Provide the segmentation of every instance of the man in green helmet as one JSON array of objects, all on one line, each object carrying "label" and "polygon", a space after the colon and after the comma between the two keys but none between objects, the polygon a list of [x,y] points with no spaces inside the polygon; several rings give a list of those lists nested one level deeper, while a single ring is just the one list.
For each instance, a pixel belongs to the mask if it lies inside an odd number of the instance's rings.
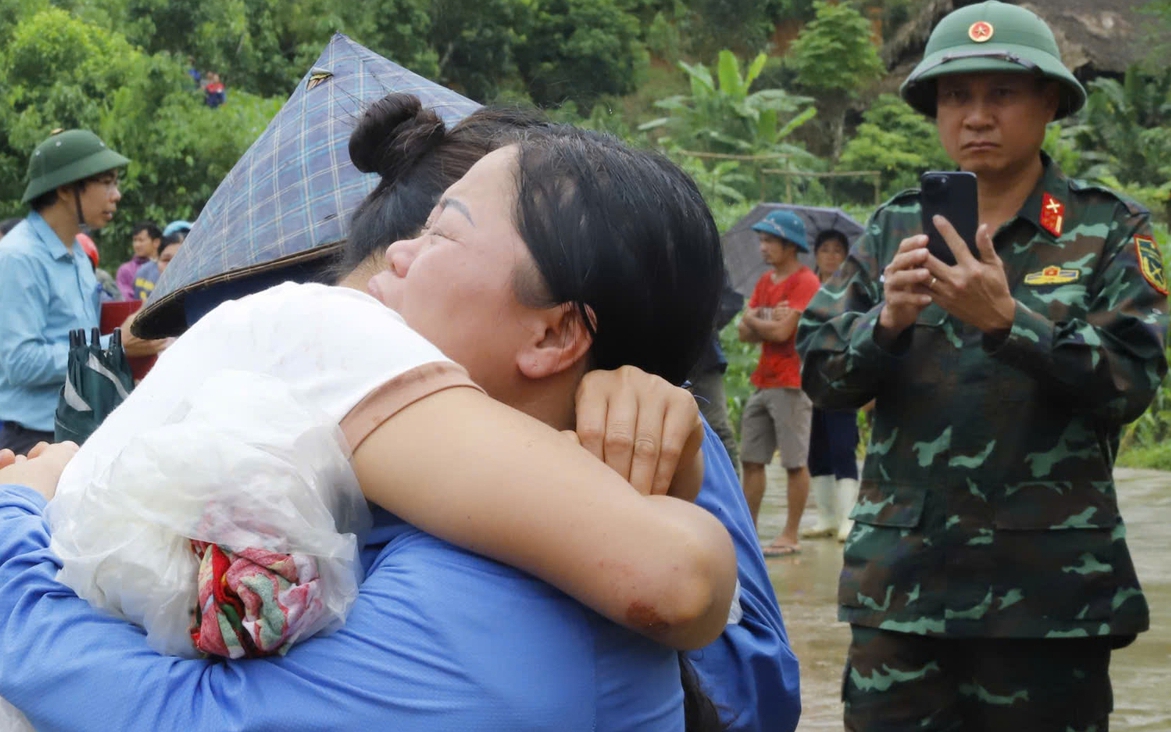
[{"label": "man in green helmet", "polygon": [[840,618],[851,624],[852,640],[842,683],[847,730],[953,730],[1104,731],[1113,705],[1108,669],[1112,649],[1126,645],[1149,626],[1148,611],[1127,548],[1111,475],[1121,427],[1147,409],[1166,371],[1167,282],[1145,209],[1107,189],[1067,178],[1041,150],[1047,124],[1082,107],[1086,92],[1062,64],[1052,31],[1029,10],[995,1],[958,8],[937,25],[921,62],[902,86],[903,99],[936,121],[941,144],[959,168],[977,175],[979,232],[975,257],[945,220],[935,220],[957,260],[953,267],[930,255],[921,229],[919,191],[905,191],[878,209],[847,261],[806,308],[798,332],[805,391],[823,408],[858,408],[875,397],[874,426],[839,583]]},{"label": "man in green helmet", "polygon": [[105,146],[94,133],[82,130],[57,131],[35,149],[29,161],[29,182],[22,199],[31,209],[24,221],[0,241],[0,419],[3,423],[0,445],[22,455],[40,441],[52,441],[58,395],[65,381],[70,329],[90,329],[99,326],[99,288],[86,252],[74,242],[80,232],[102,228],[113,219],[120,197],[117,170],[130,161]]}]

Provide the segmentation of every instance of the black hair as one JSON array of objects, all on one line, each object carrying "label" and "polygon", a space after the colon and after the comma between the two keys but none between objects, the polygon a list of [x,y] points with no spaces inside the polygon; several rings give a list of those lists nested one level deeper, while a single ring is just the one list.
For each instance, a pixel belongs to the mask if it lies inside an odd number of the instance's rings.
[{"label": "black hair", "polygon": [[537,273],[519,271],[515,281],[518,299],[529,306],[574,305],[593,339],[589,366],[602,370],[631,365],[680,385],[709,341],[723,283],[723,265],[718,230],[696,184],[676,165],[657,153],[630,148],[611,136],[562,125],[520,140],[517,170],[516,225],[535,262]]},{"label": "black hair", "polygon": [[187,233],[185,230],[178,230],[162,237],[162,241],[158,249],[158,254],[161,254],[169,246],[184,243]]},{"label": "black hair", "polygon": [[690,661],[684,653],[678,653],[678,660],[684,697],[685,732],[722,732],[727,728],[721,720],[717,707],[703,689]]},{"label": "black hair", "polygon": [[162,239],[162,231],[155,223],[148,221],[140,221],[134,225],[131,231],[131,237],[135,236],[142,231],[146,231],[150,239],[154,240],[158,240]]},{"label": "black hair", "polygon": [[426,109],[414,94],[392,93],[373,103],[360,120],[349,140],[349,153],[354,166],[363,172],[377,173],[381,179],[377,187],[365,198],[352,215],[348,239],[336,268],[338,276],[347,274],[371,257],[383,254],[391,243],[416,236],[444,191],[463,176],[478,160],[507,141],[504,134],[516,130],[543,126],[546,120],[535,111],[503,107],[481,107],[450,129],[432,109]]},{"label": "black hair", "polygon": [[0,221],[0,235],[6,235],[24,219],[17,217],[13,218],[10,218]]},{"label": "black hair", "polygon": [[[611,137],[548,124],[536,111],[481,107],[449,131],[435,113],[425,110],[414,95],[396,93],[379,100],[365,114],[350,138],[350,157],[359,171],[379,173],[381,182],[356,210],[336,274],[348,273],[398,240],[417,235],[443,192],[487,153],[511,143],[519,144],[516,225],[536,264],[537,272],[517,272],[517,298],[575,305],[593,336],[590,364],[599,369],[631,364],[680,384],[707,343],[724,279],[718,231],[695,184],[676,166],[657,154],[632,150]],[[718,732],[725,728],[687,660],[681,653],[679,659],[687,732]]]},{"label": "black hair", "polygon": [[828,229],[819,233],[815,239],[813,248],[814,254],[825,243],[829,241],[837,241],[841,243],[847,254],[850,247],[848,238],[843,232],[833,229]]},{"label": "black hair", "polygon": [[[561,126],[520,139],[517,169],[516,226],[535,263],[536,272],[519,270],[513,282],[518,299],[534,307],[572,303],[593,339],[590,354],[591,368],[612,369],[629,364],[677,384],[682,383],[707,345],[723,288],[724,272],[718,229],[696,185],[683,171],[660,154],[633,149],[607,135]],[[688,658],[678,654],[687,732],[718,732],[725,729],[714,704],[702,688]]]},{"label": "black hair", "polygon": [[56,187],[39,195],[30,200],[29,206],[32,211],[39,213],[53,204],[57,201],[58,197]]},{"label": "black hair", "polygon": [[39,195],[29,201],[30,209],[39,213],[55,203],[58,199],[58,190],[63,187],[71,189],[76,195],[82,194],[90,183],[98,181],[111,174],[116,175],[116,169],[110,169],[70,183],[54,188]]}]

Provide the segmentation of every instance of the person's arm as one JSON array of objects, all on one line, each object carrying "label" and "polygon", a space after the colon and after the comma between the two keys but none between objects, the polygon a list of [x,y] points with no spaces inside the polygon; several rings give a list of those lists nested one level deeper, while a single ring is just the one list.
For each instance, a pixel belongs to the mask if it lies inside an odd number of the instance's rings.
[{"label": "person's arm", "polygon": [[49,285],[41,268],[28,258],[14,254],[0,255],[0,370],[4,371],[10,384],[17,387],[31,387],[63,382],[66,376],[69,350],[67,342],[53,343],[45,339],[50,296]]},{"label": "person's arm", "polygon": [[287,379],[296,398],[319,405],[336,418],[354,453],[354,471],[368,499],[412,524],[450,542],[532,573],[611,619],[676,647],[697,647],[718,635],[735,586],[735,556],[724,527],[694,505],[667,496],[641,496],[618,474],[552,428],[495,401],[475,389],[466,372],[448,360],[391,310],[364,294],[313,285],[282,285],[250,298],[224,304],[177,341],[168,355],[172,362],[207,336],[222,344],[249,337],[249,349],[228,349],[224,358],[247,358],[254,369]]},{"label": "person's arm", "polygon": [[755,324],[765,322],[755,315],[755,309],[750,305],[742,315],[737,327],[738,337],[741,342],[750,343],[760,343],[763,339],[756,329]]},{"label": "person's arm", "polygon": [[1158,389],[1167,370],[1164,347],[1168,324],[1167,296],[1156,289],[1142,273],[1135,237],[1152,237],[1147,214],[1133,214],[1108,242],[1102,256],[1105,260],[1091,290],[1088,317],[1055,322],[1017,301],[1011,328],[1000,340],[985,335],[984,346],[991,356],[1028,373],[1056,398],[1079,412],[1091,414],[1116,425],[1135,420],[1146,410]]},{"label": "person's arm", "polygon": [[763,276],[757,283],[737,326],[739,341],[747,343],[759,343],[763,340],[754,325],[762,320],[755,314],[760,306],[762,288],[764,281]]},{"label": "person's arm", "polygon": [[169,339],[148,340],[140,338],[133,334],[132,327],[140,311],[135,311],[120,326],[123,349],[128,357],[140,357],[157,355],[163,351],[169,343]]},{"label": "person's arm", "polygon": [[325,732],[341,729],[391,728],[408,732],[442,729],[478,729],[500,732],[559,728],[588,729],[593,708],[589,637],[567,630],[566,615],[532,610],[546,600],[531,591],[518,596],[516,584],[500,584],[496,601],[515,618],[515,623],[501,623],[485,634],[476,599],[465,595],[469,582],[484,577],[483,561],[477,571],[459,566],[457,551],[386,550],[363,584],[343,631],[299,643],[284,657],[221,662],[163,657],[149,648],[142,629],[97,610],[54,579],[61,565],[48,549],[49,537],[41,513],[45,501],[28,488],[0,485],[0,638],[0,695],[21,709],[37,728],[68,732],[108,729],[122,732],[258,730]]},{"label": "person's arm", "polygon": [[794,287],[787,302],[774,308],[772,319],[762,321],[754,327],[764,340],[777,343],[784,343],[794,338],[802,313],[819,288],[819,282],[814,275],[802,276],[807,273],[803,270],[799,273],[792,276],[801,278]]},{"label": "person's arm", "polygon": [[801,315],[801,311],[786,306],[774,308],[774,317],[770,319],[765,319],[753,316],[749,323],[761,340],[776,343],[783,343],[793,338]]},{"label": "person's arm", "polygon": [[704,437],[703,424],[695,398],[689,391],[632,366],[624,366],[614,370],[593,370],[584,376],[575,394],[575,429],[568,434],[627,481],[642,495],[658,494],[693,501],[700,490],[704,474],[704,457],[701,448]]},{"label": "person's arm", "polygon": [[420,529],[477,553],[517,567],[553,585],[603,615],[635,631],[675,648],[696,648],[711,642],[722,631],[736,583],[735,554],[728,533],[709,513],[687,502],[666,496],[642,496],[610,468],[548,426],[469,388],[448,388],[416,401],[379,425],[354,450],[353,466],[368,499]]}]

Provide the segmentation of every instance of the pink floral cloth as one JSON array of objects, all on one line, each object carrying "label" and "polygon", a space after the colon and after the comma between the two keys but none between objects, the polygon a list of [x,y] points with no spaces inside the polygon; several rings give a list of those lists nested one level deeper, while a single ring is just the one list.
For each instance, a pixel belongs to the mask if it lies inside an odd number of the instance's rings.
[{"label": "pink floral cloth", "polygon": [[283,654],[302,636],[304,630],[320,619],[324,609],[316,560],[305,555],[285,554],[250,548],[234,551],[220,545],[191,541],[192,549],[200,561],[198,576],[198,601],[191,633],[195,648],[205,654],[235,659]]}]

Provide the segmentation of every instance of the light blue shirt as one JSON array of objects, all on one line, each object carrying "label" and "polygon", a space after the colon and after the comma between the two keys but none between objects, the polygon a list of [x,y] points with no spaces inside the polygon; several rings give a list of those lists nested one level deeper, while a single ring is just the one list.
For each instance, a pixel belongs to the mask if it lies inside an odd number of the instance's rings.
[{"label": "light blue shirt", "polygon": [[[281,658],[218,663],[162,657],[149,650],[142,629],[96,611],[54,580],[59,564],[50,551],[40,496],[23,487],[0,487],[0,636],[5,643],[0,659],[0,694],[23,710],[37,727],[64,731],[110,729],[132,732],[174,728],[193,731],[385,729],[408,730],[682,730],[681,695],[677,655],[611,624],[555,590],[515,570],[462,551],[380,512],[362,558],[369,574],[344,628],[331,636],[309,639]],[[800,710],[796,666],[734,472],[718,439],[709,431],[704,447],[708,473],[699,500],[729,526],[738,549],[743,617],[712,645],[692,655],[700,678],[734,730],[793,730]]]},{"label": "light blue shirt", "polygon": [[39,214],[31,211],[22,222],[0,241],[0,420],[16,422],[29,429],[52,432],[55,425],[54,417],[60,390],[65,382],[69,347],[69,330],[80,328],[90,329],[98,326],[100,289],[87,256],[80,246],[66,247]]}]

